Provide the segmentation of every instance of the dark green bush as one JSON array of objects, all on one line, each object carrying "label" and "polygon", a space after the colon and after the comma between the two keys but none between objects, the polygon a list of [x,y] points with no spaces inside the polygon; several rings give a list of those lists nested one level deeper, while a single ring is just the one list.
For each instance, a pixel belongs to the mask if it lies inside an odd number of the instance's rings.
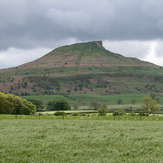
[{"label": "dark green bush", "polygon": [[79,113],[72,113],[72,116],[79,116]]},{"label": "dark green bush", "polygon": [[121,116],[126,115],[126,112],[123,110],[117,110],[113,112],[113,116]]},{"label": "dark green bush", "polygon": [[67,115],[65,114],[67,113],[58,111],[54,113],[54,116],[56,116]]},{"label": "dark green bush", "polygon": [[132,112],[128,115],[132,116],[136,116],[136,113],[134,112]]},{"label": "dark green bush", "polygon": [[149,114],[145,112],[141,112],[140,111],[139,116],[149,116]]},{"label": "dark green bush", "polygon": [[107,109],[101,108],[99,109],[98,110],[98,116],[106,116],[107,113],[106,110]]}]

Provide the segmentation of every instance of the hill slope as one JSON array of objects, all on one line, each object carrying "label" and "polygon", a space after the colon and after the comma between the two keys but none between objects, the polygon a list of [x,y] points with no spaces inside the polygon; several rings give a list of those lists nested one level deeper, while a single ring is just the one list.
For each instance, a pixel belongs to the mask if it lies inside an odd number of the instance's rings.
[{"label": "hill slope", "polygon": [[60,47],[54,50],[42,57],[32,62],[24,64],[18,67],[0,70],[0,90],[7,92],[18,94],[60,94],[81,93],[104,94],[138,93],[148,93],[154,92],[162,95],[163,89],[163,68],[151,63],[142,61],[138,59],[134,58],[129,58],[109,51],[104,48],[101,41],[94,41],[92,42],[84,43],[80,43],[67,46]]}]

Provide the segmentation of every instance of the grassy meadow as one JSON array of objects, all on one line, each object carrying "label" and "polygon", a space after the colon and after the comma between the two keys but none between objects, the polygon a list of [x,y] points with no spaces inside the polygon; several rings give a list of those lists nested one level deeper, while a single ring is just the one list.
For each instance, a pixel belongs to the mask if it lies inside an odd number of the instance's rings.
[{"label": "grassy meadow", "polygon": [[[139,104],[142,103],[142,98],[146,96],[149,96],[149,94],[129,94],[111,95],[104,95],[86,94],[72,94],[67,96],[61,95],[40,95],[22,96],[22,97],[26,99],[38,99],[42,101],[45,106],[49,101],[57,100],[61,100],[62,99],[67,101],[71,104],[75,103],[79,103],[81,105],[89,105],[91,101],[95,101],[108,105],[116,105],[118,99],[122,99],[122,104],[131,104],[131,101],[134,100],[135,100],[135,104]],[[157,96],[160,100],[160,102],[159,103],[163,105],[163,96]]]},{"label": "grassy meadow", "polygon": [[[73,110],[73,105],[76,104],[80,105],[79,106],[79,110],[87,109],[86,110],[90,109],[90,107],[89,105],[91,101],[96,101],[102,104],[103,104],[107,105],[108,109],[128,109],[132,107],[133,110],[140,109],[143,97],[148,96],[150,95],[148,94],[129,94],[111,95],[102,95],[84,94],[74,94],[66,96],[60,95],[47,95],[29,96],[23,96],[23,98],[28,99],[38,99],[42,101],[45,108],[46,106],[46,105],[49,101],[60,100],[62,99],[68,101],[72,108]],[[155,97],[160,99],[159,104],[160,108],[163,108],[163,96],[157,96]],[[122,103],[121,105],[117,104],[117,101],[118,99],[122,99]],[[133,105],[132,100],[135,100],[135,102]]]},{"label": "grassy meadow", "polygon": [[42,163],[52,162],[61,163],[78,163],[76,162],[85,163],[109,162],[114,163],[130,162],[141,163],[161,163],[163,159],[162,150],[163,152],[163,121],[153,121],[149,119],[145,121],[104,120],[102,116],[100,121],[86,116],[83,120],[78,117],[68,116],[66,120],[61,120],[61,117],[47,116],[49,119],[36,119],[36,116],[26,116],[18,116],[18,119],[14,119],[14,116],[3,117],[5,116],[0,115],[0,126],[1,130],[0,135],[0,162],[5,163],[13,163],[24,162],[29,163],[33,162]]}]

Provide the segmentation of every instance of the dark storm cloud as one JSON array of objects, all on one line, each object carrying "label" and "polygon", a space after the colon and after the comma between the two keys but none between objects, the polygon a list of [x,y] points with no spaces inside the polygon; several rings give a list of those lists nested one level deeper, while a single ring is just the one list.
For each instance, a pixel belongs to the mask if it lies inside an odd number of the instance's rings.
[{"label": "dark storm cloud", "polygon": [[69,38],[75,38],[79,40],[94,40],[98,39],[107,40],[144,40],[163,39],[163,12],[162,8],[163,4],[163,0],[65,0],[13,0],[1,0],[0,3],[0,49],[5,49],[9,47],[28,48],[43,46],[51,47],[53,42]]},{"label": "dark storm cloud", "polygon": [[5,68],[22,64],[33,60],[43,55],[56,47],[82,41],[103,40],[104,47],[110,50],[127,56],[136,57],[161,65],[163,65],[163,12],[162,8],[163,4],[163,0],[0,0],[0,68]]}]

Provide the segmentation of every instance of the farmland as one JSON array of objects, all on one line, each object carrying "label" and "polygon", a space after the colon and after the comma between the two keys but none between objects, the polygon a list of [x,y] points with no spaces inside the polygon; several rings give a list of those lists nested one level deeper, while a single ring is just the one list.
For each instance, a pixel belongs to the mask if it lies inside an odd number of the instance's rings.
[{"label": "farmland", "polygon": [[[120,163],[124,162],[149,163],[162,162],[163,158],[162,152],[163,150],[163,115],[158,113],[163,113],[163,75],[162,67],[134,58],[125,57],[121,55],[106,50],[102,45],[102,41],[94,41],[92,42],[75,44],[58,48],[38,59],[20,66],[2,70],[0,70],[0,90],[3,92],[1,97],[0,134],[0,163],[20,163],[24,162],[29,163],[33,162],[42,163],[74,163],[78,162],[82,163],[111,162]],[[151,99],[154,103],[147,104],[156,104],[143,109],[142,105],[142,99],[146,96],[154,96],[155,101]],[[35,115],[36,110],[35,106],[31,103],[12,95],[20,96],[23,98],[42,102],[38,109]],[[54,100],[64,100],[71,105],[65,109],[60,109],[64,107],[56,107],[57,102]],[[33,112],[21,112],[23,108],[31,110],[33,105]],[[98,116],[100,109],[105,112],[106,116]],[[152,111],[152,107],[156,108],[151,115],[147,114]],[[91,103],[96,103],[96,107],[91,107]],[[47,104],[50,101],[51,105],[48,109]],[[143,112],[150,116],[142,116]],[[56,110],[65,111],[56,113]],[[154,111],[159,111],[155,115]],[[31,114],[29,115],[19,115],[21,114]],[[159,107],[155,107],[158,103]],[[116,112],[120,114],[115,115]]]},{"label": "farmland", "polygon": [[[133,109],[137,109],[141,108],[142,98],[146,96],[149,96],[149,94],[130,94],[112,95],[101,95],[83,94],[75,94],[67,96],[59,95],[47,95],[29,96],[23,96],[23,98],[28,99],[38,99],[42,101],[45,108],[46,106],[46,104],[50,101],[56,100],[60,100],[62,99],[68,101],[73,108],[73,104],[77,103],[80,106],[79,109],[89,109],[89,105],[91,101],[96,101],[102,104],[104,104],[108,106],[108,109],[124,109],[132,107]],[[156,98],[159,98],[159,105],[161,109],[163,106],[163,96],[156,96]],[[122,99],[122,104],[120,105],[116,104],[118,99]],[[135,100],[135,103],[133,104],[132,105],[132,100]]]},{"label": "farmland", "polygon": [[36,162],[40,163],[47,162],[86,162],[114,162],[118,163],[125,162],[143,162],[150,163],[161,162],[163,158],[162,152],[163,148],[162,140],[163,130],[163,121],[158,119],[152,120],[151,117],[147,117],[148,119],[142,121],[136,120],[103,120],[109,116],[100,117],[96,116],[100,120],[94,119],[93,121],[93,116],[89,117],[85,116],[82,120],[80,116],[75,117],[67,115],[65,120],[61,120],[61,117],[47,116],[43,116],[39,120],[37,116],[18,116],[18,119],[14,119],[14,115],[6,115],[6,117],[2,115],[0,117],[0,126],[1,130],[0,137],[1,141],[0,148],[0,162],[10,162],[14,163],[21,162]]},{"label": "farmland", "polygon": [[[95,100],[101,103],[103,103],[107,105],[116,105],[118,99],[122,99],[123,100],[123,104],[131,104],[132,99],[133,100],[137,101],[134,103],[138,104],[142,103],[142,98],[146,96],[149,96],[149,94],[130,94],[112,95],[101,95],[83,94],[75,94],[67,96],[59,95],[46,95],[28,96],[23,96],[23,98],[28,99],[38,99],[44,102],[43,103],[45,106],[49,101],[56,100],[60,100],[62,99],[67,101],[71,104],[76,103],[76,102],[80,104],[80,105],[84,104],[86,105],[90,104],[91,101]],[[158,96],[158,97],[160,100],[160,104],[163,104],[163,96]]]}]

